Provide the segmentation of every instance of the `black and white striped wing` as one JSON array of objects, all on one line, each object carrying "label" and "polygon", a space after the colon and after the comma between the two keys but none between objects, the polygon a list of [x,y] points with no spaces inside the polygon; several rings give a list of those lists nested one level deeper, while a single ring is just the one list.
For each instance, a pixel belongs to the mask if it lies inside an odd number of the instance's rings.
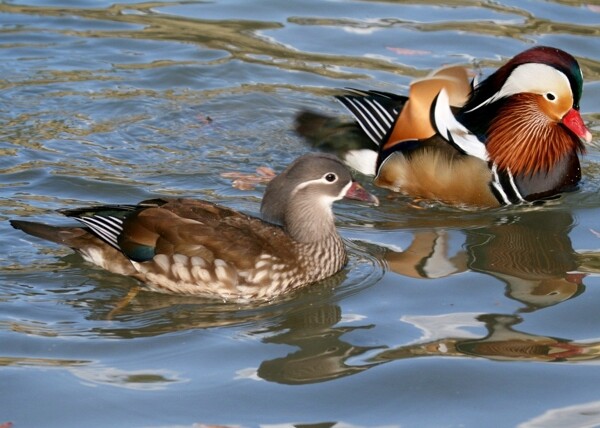
[{"label": "black and white striped wing", "polygon": [[85,216],[77,217],[77,220],[89,227],[93,233],[101,239],[115,248],[121,250],[118,243],[118,237],[123,231],[123,219],[114,216],[93,215],[89,216]]},{"label": "black and white striped wing", "polygon": [[364,91],[356,89],[348,88],[348,94],[335,97],[351,112],[359,125],[370,139],[380,147],[384,145],[394,125],[399,114],[407,99],[406,97],[397,95],[391,93],[376,91]]},{"label": "black and white striped wing", "polygon": [[149,200],[136,205],[111,205],[95,206],[80,208],[60,210],[61,214],[75,219],[87,226],[96,236],[117,249],[121,250],[117,240],[123,231],[123,223],[125,219],[135,212],[146,207],[157,206],[157,200]]}]

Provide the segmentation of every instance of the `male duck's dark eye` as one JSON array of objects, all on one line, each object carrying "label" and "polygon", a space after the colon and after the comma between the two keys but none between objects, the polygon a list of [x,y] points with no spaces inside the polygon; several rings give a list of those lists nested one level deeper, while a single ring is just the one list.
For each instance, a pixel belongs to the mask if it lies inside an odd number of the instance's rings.
[{"label": "male duck's dark eye", "polygon": [[331,183],[335,181],[336,181],[337,177],[336,175],[332,173],[329,173],[325,175],[325,180]]},{"label": "male duck's dark eye", "polygon": [[547,99],[551,101],[553,101],[557,98],[556,97],[553,93],[547,93],[546,96]]}]

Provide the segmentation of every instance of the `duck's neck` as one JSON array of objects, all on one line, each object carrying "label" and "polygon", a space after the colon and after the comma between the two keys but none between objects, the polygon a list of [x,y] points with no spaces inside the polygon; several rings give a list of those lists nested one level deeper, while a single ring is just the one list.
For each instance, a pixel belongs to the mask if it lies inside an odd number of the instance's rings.
[{"label": "duck's neck", "polygon": [[289,204],[286,211],[284,227],[288,233],[295,241],[305,244],[314,244],[332,239],[337,240],[341,240],[335,228],[334,217],[331,208],[331,204],[324,201],[316,201],[305,198],[298,198]]},{"label": "duck's neck", "polygon": [[339,271],[346,264],[346,251],[342,240],[335,227],[333,213],[331,209],[331,204],[324,201],[316,201],[306,198],[301,200],[297,200],[290,204],[286,213],[284,227],[294,241],[294,245],[297,252],[299,261],[310,282],[319,281]]}]

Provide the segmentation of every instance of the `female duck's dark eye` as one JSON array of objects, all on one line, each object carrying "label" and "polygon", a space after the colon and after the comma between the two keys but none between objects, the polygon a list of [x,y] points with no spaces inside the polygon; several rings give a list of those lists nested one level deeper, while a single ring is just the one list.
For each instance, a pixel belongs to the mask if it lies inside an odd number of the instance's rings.
[{"label": "female duck's dark eye", "polygon": [[337,177],[336,175],[332,173],[329,173],[325,175],[325,180],[331,183],[335,181],[336,181]]},{"label": "female duck's dark eye", "polygon": [[546,96],[547,99],[551,101],[553,101],[557,98],[556,97],[553,93],[547,93]]}]

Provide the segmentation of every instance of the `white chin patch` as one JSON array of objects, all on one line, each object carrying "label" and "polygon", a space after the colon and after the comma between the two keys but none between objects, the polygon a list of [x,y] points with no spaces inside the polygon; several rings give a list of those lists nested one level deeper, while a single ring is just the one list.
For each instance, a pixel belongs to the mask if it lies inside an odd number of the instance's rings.
[{"label": "white chin patch", "polygon": [[344,157],[344,161],[348,166],[361,173],[365,175],[369,175],[374,176],[376,173],[375,168],[376,166],[378,153],[372,150],[364,149],[359,150],[352,150],[346,153]]}]

